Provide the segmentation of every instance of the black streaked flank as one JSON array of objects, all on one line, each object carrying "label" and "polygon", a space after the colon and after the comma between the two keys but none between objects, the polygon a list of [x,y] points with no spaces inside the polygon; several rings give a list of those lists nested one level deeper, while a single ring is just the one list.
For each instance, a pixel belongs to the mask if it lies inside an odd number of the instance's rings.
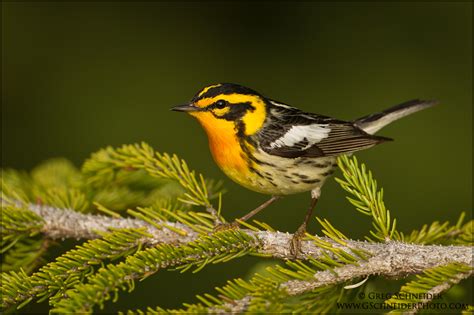
[{"label": "black streaked flank", "polygon": [[266,176],[265,174],[265,179],[271,182],[273,182],[273,177],[271,176]]},{"label": "black streaked flank", "polygon": [[256,169],[253,166],[249,165],[249,170],[253,173],[254,173],[260,177],[263,178],[265,178],[265,176]]},{"label": "black streaked flank", "polygon": [[276,168],[277,166],[275,164],[263,161],[255,157],[254,155],[250,154],[249,153],[249,158],[254,162],[257,164],[262,165],[271,166],[269,167],[274,167]]},{"label": "black streaked flank", "polygon": [[[257,164],[261,161],[254,157],[254,156],[249,148],[247,143],[248,143],[253,147],[255,147],[255,143],[248,137],[245,134],[244,130],[245,126],[242,121],[239,121],[237,125],[236,124],[237,131],[240,136],[238,137],[239,141],[239,144],[242,150],[241,157],[246,161],[248,166],[251,170],[255,170],[253,163]],[[257,176],[258,175],[263,178],[263,176],[257,172]],[[270,166],[274,166],[272,163]]]},{"label": "black streaked flank", "polygon": [[334,173],[334,169],[332,169],[328,171],[321,174],[321,175],[325,177],[333,174]]},{"label": "black streaked flank", "polygon": [[306,180],[302,180],[303,183],[310,184],[315,184],[320,182],[322,180],[318,179],[310,179]]},{"label": "black streaked flank", "polygon": [[298,177],[302,179],[307,179],[310,178],[306,175],[297,173],[292,173],[292,175]]},{"label": "black streaked flank", "polygon": [[331,163],[329,162],[325,163],[321,163],[317,162],[313,159],[302,159],[295,163],[297,165],[308,165],[313,166],[319,168],[324,168],[330,166]]}]

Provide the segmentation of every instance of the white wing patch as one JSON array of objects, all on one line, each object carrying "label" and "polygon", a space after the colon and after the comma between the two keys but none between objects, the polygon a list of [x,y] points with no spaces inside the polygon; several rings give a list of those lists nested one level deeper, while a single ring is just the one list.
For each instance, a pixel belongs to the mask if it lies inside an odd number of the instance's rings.
[{"label": "white wing patch", "polygon": [[331,130],[328,126],[328,124],[314,124],[308,125],[293,126],[281,137],[269,144],[271,148],[279,148],[285,146],[291,147],[292,146],[299,142],[307,140],[308,144],[302,149],[306,149],[326,138]]}]

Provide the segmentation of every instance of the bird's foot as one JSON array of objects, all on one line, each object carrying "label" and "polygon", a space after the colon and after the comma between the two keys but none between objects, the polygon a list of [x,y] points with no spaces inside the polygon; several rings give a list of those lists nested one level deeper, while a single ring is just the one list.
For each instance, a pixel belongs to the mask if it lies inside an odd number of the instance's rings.
[{"label": "bird's foot", "polygon": [[239,223],[236,221],[234,221],[230,223],[222,223],[218,224],[214,227],[213,232],[217,232],[229,230],[235,230],[239,228]]},{"label": "bird's foot", "polygon": [[298,255],[301,251],[301,243],[306,233],[306,224],[302,224],[294,234],[291,240],[290,241],[290,253],[293,257],[294,259],[298,259]]}]

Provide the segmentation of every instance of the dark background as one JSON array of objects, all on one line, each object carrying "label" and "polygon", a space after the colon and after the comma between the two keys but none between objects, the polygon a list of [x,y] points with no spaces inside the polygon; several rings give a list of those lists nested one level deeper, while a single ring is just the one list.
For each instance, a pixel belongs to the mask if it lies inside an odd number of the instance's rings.
[{"label": "dark background", "polygon": [[[43,160],[58,156],[68,157],[78,166],[93,152],[104,146],[146,141],[158,151],[176,153],[188,161],[191,167],[211,177],[224,180],[228,192],[224,197],[224,215],[229,219],[242,215],[267,198],[238,186],[225,177],[213,162],[209,152],[205,135],[198,124],[186,115],[169,111],[169,107],[188,101],[202,86],[219,82],[234,82],[248,86],[270,97],[309,111],[349,120],[415,98],[439,99],[441,105],[406,118],[382,130],[380,134],[397,140],[357,154],[360,160],[366,162],[385,191],[386,204],[398,221],[399,229],[406,232],[436,220],[453,222],[462,211],[472,211],[472,4],[431,2],[305,3],[178,3],[156,2],[135,3],[117,2],[92,3],[2,2],[2,166],[29,170]],[[174,308],[184,301],[194,301],[194,294],[212,291],[213,287],[223,285],[227,279],[246,276],[260,259],[245,258],[223,265],[210,266],[197,275],[160,272],[113,306],[122,309],[157,305]],[[332,179],[325,186],[316,212],[353,238],[362,238],[371,226],[368,218],[356,212],[345,200],[345,193]],[[283,199],[256,218],[284,231],[294,231],[303,219],[310,194],[300,194]],[[309,230],[316,233],[317,227],[313,220]]]}]

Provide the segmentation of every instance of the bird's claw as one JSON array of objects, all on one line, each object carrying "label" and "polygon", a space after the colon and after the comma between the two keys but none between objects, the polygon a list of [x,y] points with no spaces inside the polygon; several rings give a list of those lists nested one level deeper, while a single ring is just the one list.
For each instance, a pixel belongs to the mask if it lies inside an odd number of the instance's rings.
[{"label": "bird's claw", "polygon": [[236,221],[229,223],[222,223],[218,224],[214,227],[213,232],[218,232],[228,230],[234,230],[239,228],[239,223]]},{"label": "bird's claw", "polygon": [[301,243],[306,233],[306,226],[302,225],[298,229],[294,234],[290,241],[290,253],[293,257],[294,259],[298,259],[298,255],[301,251]]}]

